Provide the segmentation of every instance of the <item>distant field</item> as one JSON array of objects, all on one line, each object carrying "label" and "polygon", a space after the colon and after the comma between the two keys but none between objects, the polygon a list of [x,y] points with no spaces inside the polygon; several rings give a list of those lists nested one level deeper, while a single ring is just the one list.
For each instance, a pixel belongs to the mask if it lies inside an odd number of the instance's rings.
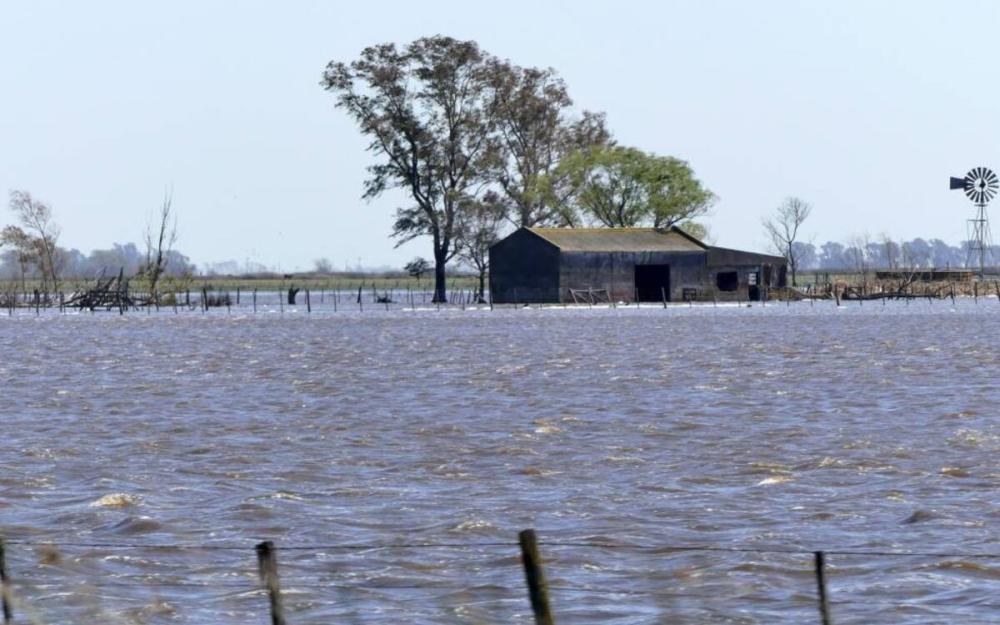
[{"label": "distant field", "polygon": [[[315,275],[309,274],[297,275],[287,278],[272,276],[197,276],[185,279],[179,278],[162,278],[158,290],[162,292],[182,291],[186,290],[199,291],[204,288],[211,290],[237,290],[281,291],[293,287],[314,291],[355,290],[359,288],[382,290],[395,289],[421,291],[432,291],[434,286],[433,275],[426,275],[419,280],[403,274],[350,274]],[[477,288],[479,280],[474,276],[459,274],[449,276],[447,286],[449,291],[465,290]],[[67,292],[82,290],[94,284],[94,279],[68,278],[61,280],[60,290]],[[13,290],[22,291],[21,280],[0,280],[0,289],[7,291]],[[134,278],[130,280],[130,290],[143,291],[149,287],[143,278]],[[23,289],[29,292],[41,287],[41,280],[29,279],[23,283]]]}]

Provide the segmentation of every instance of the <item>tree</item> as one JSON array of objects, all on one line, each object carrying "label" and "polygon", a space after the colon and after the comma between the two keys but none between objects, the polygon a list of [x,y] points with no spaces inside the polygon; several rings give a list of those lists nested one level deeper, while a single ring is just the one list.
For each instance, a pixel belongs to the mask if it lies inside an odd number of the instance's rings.
[{"label": "tree", "polygon": [[408,275],[417,279],[418,286],[423,275],[429,271],[431,267],[430,263],[425,258],[417,257],[405,265],[404,268]]},{"label": "tree", "polygon": [[10,192],[10,207],[26,231],[32,238],[38,249],[37,261],[42,277],[42,287],[45,291],[50,280],[53,291],[58,291],[59,287],[56,245],[60,230],[58,226],[53,222],[51,209],[47,204],[35,199],[26,191],[15,190]]},{"label": "tree", "polygon": [[149,291],[152,297],[157,298],[157,283],[166,270],[171,254],[173,246],[177,240],[176,217],[172,208],[172,193],[168,192],[164,197],[155,222],[147,225],[144,237],[146,246],[145,259],[141,272],[147,277],[149,284]]},{"label": "tree", "polygon": [[643,225],[666,229],[676,224],[706,214],[715,198],[694,176],[690,166],[684,161],[673,157],[650,154],[634,148],[614,146],[595,150],[577,152],[566,158],[560,166],[560,171],[567,172],[575,189],[571,202],[586,222],[609,227],[634,227]]},{"label": "tree", "polygon": [[854,271],[862,277],[862,288],[867,292],[869,281],[869,277],[872,267],[872,260],[869,253],[871,241],[868,233],[852,236],[849,241],[844,253],[845,258],[850,264]]},{"label": "tree", "polygon": [[566,171],[559,170],[558,166],[562,159],[576,152],[584,152],[609,145],[611,141],[604,115],[586,111],[577,119],[572,119],[568,113],[573,104],[565,84],[552,69],[521,68],[504,61],[492,61],[488,77],[496,112],[497,138],[492,144],[488,161],[491,177],[497,182],[500,192],[512,209],[510,219],[517,227],[572,225],[574,216],[566,211],[569,195],[574,191]]},{"label": "tree", "polygon": [[393,233],[399,245],[425,234],[432,238],[435,267],[435,302],[446,302],[446,265],[456,252],[456,232],[459,208],[476,195],[485,179],[487,153],[494,133],[494,107],[486,79],[491,61],[475,42],[438,36],[416,40],[399,51],[393,43],[368,47],[351,63],[330,62],[320,84],[337,97],[337,106],[347,112],[370,139],[369,150],[377,156],[377,162],[369,167],[370,176],[365,184],[364,197],[371,200],[391,188],[404,189],[415,205],[397,210]]},{"label": "tree", "polygon": [[813,269],[817,267],[818,258],[814,244],[810,242],[803,242],[797,241],[793,243],[793,254],[795,255],[798,269]]},{"label": "tree", "polygon": [[471,264],[476,270],[478,275],[478,288],[477,299],[480,303],[484,302],[486,277],[489,267],[489,248],[498,241],[508,214],[507,207],[494,194],[488,194],[483,201],[474,201],[461,211],[458,240],[459,257]]},{"label": "tree", "polygon": [[314,271],[319,274],[329,274],[333,272],[333,263],[329,259],[324,257],[314,260]]},{"label": "tree", "polygon": [[689,220],[676,224],[676,226],[690,236],[703,242],[707,242],[715,240],[706,224]]},{"label": "tree", "polygon": [[918,237],[908,242],[903,244],[903,255],[905,264],[914,268],[926,268],[932,266],[932,248],[926,240]]},{"label": "tree", "polygon": [[17,226],[8,225],[0,233],[0,246],[7,246],[12,248],[9,252],[18,266],[22,292],[26,292],[26,281],[27,267],[32,264],[37,264],[37,248],[31,236]]},{"label": "tree", "polygon": [[791,273],[793,286],[797,286],[797,275],[798,259],[796,255],[795,243],[801,226],[811,213],[812,207],[805,201],[795,197],[788,197],[776,210],[776,214],[773,218],[764,220],[763,225],[775,249],[786,258]]},{"label": "tree", "polygon": [[844,245],[838,242],[828,241],[821,246],[819,265],[821,269],[830,270],[845,269],[848,265],[844,255]]}]

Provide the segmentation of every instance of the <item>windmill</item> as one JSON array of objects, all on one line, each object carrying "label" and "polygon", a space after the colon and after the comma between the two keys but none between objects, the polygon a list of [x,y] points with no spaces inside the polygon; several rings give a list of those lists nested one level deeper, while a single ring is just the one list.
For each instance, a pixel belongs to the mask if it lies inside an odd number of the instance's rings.
[{"label": "windmill", "polygon": [[967,173],[964,178],[950,177],[950,189],[961,189],[976,207],[976,216],[969,220],[969,265],[978,260],[980,277],[985,277],[986,258],[992,246],[988,217],[986,210],[986,205],[997,193],[1000,183],[997,174],[985,167],[975,167]]}]

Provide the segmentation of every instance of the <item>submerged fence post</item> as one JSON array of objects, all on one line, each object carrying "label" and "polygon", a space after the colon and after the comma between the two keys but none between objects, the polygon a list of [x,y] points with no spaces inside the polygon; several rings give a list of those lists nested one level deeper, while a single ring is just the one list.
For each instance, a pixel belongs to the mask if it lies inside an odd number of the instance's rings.
[{"label": "submerged fence post", "polygon": [[255,548],[258,558],[258,563],[260,578],[268,592],[271,618],[272,625],[285,625],[277,568],[277,561],[274,544],[270,540],[258,544]]},{"label": "submerged fence post", "polygon": [[2,604],[3,622],[7,624],[11,623],[13,619],[9,587],[9,579],[6,566],[5,557],[5,548],[3,539],[0,537],[0,601]]},{"label": "submerged fence post", "polygon": [[311,300],[310,291],[307,287],[306,291],[306,295],[307,313],[311,313]]},{"label": "submerged fence post", "polygon": [[531,529],[526,529],[519,533],[519,539],[522,555],[522,559],[532,608],[536,625],[555,625],[550,609],[546,582],[542,565],[535,532]]},{"label": "submerged fence post", "polygon": [[825,555],[823,551],[815,551],[814,555],[815,571],[817,583],[818,603],[822,625],[831,625],[828,602],[825,573]]}]

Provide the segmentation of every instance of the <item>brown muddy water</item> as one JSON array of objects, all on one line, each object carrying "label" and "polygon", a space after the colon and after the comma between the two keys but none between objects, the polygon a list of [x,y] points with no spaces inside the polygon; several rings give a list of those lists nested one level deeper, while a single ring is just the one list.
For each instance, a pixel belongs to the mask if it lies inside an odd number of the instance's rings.
[{"label": "brown muddy water", "polygon": [[831,304],[623,309],[316,311],[223,311],[117,315],[24,314],[0,318],[0,533],[5,536],[17,623],[267,623],[267,599],[258,587],[253,544],[268,538],[278,545],[288,623],[531,623],[516,540],[518,530],[533,526],[539,533],[557,622],[564,624],[729,623],[818,623],[811,551],[828,550],[830,606],[836,623],[983,623],[1000,621],[1000,429],[997,425],[1000,303]]}]

